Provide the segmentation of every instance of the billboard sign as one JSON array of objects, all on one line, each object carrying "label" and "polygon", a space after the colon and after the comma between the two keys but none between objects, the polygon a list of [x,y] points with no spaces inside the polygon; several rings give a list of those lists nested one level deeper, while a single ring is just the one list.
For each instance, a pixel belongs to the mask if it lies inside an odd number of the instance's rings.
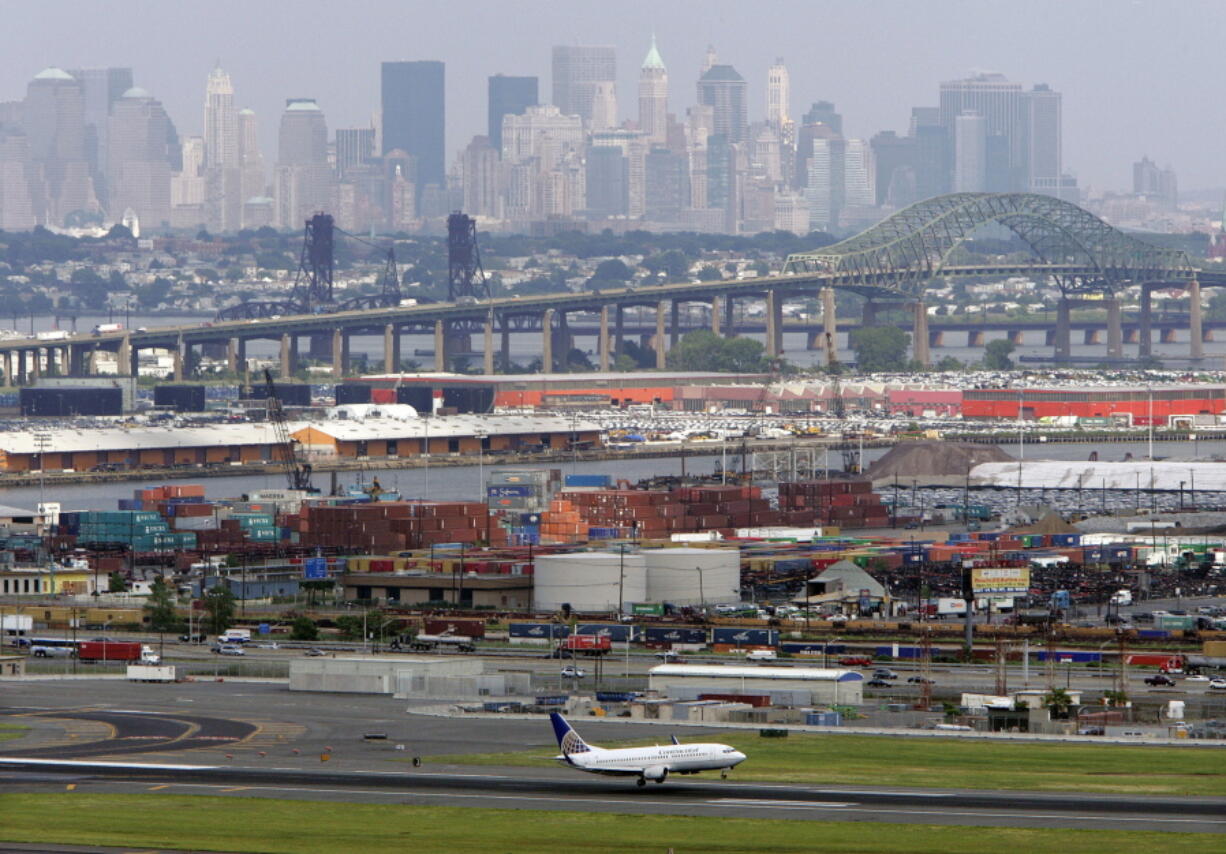
[{"label": "billboard sign", "polygon": [[1022,595],[1028,593],[1030,586],[1030,567],[994,567],[992,568],[971,568],[973,592],[977,595],[1006,594]]},{"label": "billboard sign", "polygon": [[311,557],[304,560],[304,578],[308,580],[327,579],[327,559],[323,557]]}]

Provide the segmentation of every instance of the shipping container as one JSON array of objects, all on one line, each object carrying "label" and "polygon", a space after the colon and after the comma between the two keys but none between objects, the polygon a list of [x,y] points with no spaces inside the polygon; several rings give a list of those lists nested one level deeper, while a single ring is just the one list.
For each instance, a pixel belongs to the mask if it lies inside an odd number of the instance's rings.
[{"label": "shipping container", "polygon": [[649,643],[665,643],[691,645],[705,645],[708,641],[707,630],[702,628],[670,626],[647,626],[644,631],[645,641]]},{"label": "shipping container", "polygon": [[569,625],[551,623],[509,623],[509,638],[539,639],[560,639],[568,637],[570,633]]},{"label": "shipping container", "polygon": [[778,646],[779,640],[779,631],[771,629],[728,627],[716,627],[713,631],[712,642],[716,644],[725,644],[739,646],[774,647]]}]

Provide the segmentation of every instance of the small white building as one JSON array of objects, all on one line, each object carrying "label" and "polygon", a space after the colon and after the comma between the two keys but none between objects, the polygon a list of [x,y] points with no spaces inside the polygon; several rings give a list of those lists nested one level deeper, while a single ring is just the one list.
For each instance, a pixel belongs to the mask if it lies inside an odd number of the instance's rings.
[{"label": "small white building", "polygon": [[800,667],[661,664],[649,670],[649,688],[667,697],[671,691],[683,690],[688,695],[703,694],[768,695],[774,692],[808,693],[809,697],[802,705],[860,705],[863,701],[863,674],[852,670]]}]

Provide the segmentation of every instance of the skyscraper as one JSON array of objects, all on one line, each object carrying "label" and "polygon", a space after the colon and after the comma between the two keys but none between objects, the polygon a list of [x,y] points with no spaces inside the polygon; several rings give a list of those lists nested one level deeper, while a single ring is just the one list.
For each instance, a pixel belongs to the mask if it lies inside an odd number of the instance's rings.
[{"label": "skyscraper", "polygon": [[110,189],[109,220],[118,222],[132,215],[136,216],[145,232],[169,226],[171,219],[171,152],[169,148],[169,119],[162,104],[143,89],[134,87],[125,92],[113,105],[108,123],[108,145],[107,182]]},{"label": "skyscraper", "polygon": [[[904,172],[909,175],[909,186],[913,188],[914,178],[916,142],[913,137],[900,137],[893,131],[884,131],[875,135],[871,140],[870,144],[873,156],[875,195],[875,204],[879,206],[886,204],[892,186],[896,180],[903,180],[901,177]],[[904,205],[913,203],[916,199],[908,195],[896,192],[893,201],[900,201]],[[896,190],[903,190],[904,186],[896,185]]]},{"label": "skyscraper", "polygon": [[206,82],[205,125],[204,142],[205,220],[209,228],[218,231],[235,231],[241,226],[241,166],[239,158],[238,121],[234,101],[234,89],[229,75],[218,65],[209,74]]},{"label": "skyscraper", "polygon": [[848,139],[846,143],[844,158],[844,204],[848,206],[871,207],[875,205],[874,178],[871,149],[864,139]]},{"label": "skyscraper", "polygon": [[416,174],[403,176],[416,185],[418,199],[424,186],[432,184],[439,188],[445,187],[445,66],[442,61],[382,62],[381,81],[382,119],[382,154],[398,149],[412,155],[416,164]]},{"label": "skyscraper", "polygon": [[325,116],[314,99],[288,99],[280,122],[276,185],[277,223],[281,228],[298,228],[314,213],[325,209],[329,202],[331,172],[328,160],[328,136]]},{"label": "skyscraper", "polygon": [[23,130],[14,123],[0,122],[0,231],[23,231],[31,229],[37,224],[30,176],[31,166],[28,155],[27,137]]},{"label": "skyscraper", "polygon": [[[238,160],[241,173],[240,182],[240,197],[243,204],[252,198],[264,196],[266,187],[265,179],[264,162],[259,148],[258,131],[256,115],[252,109],[244,108],[238,112]],[[248,224],[244,219],[243,226],[248,228]]]},{"label": "skyscraper", "polygon": [[81,83],[84,108],[85,132],[85,156],[93,177],[95,193],[103,206],[108,207],[106,176],[108,165],[107,145],[108,121],[114,103],[134,86],[132,70],[128,68],[92,68],[88,69],[70,69],[69,73]]},{"label": "skyscraper", "polygon": [[790,76],[782,58],[777,58],[774,64],[768,68],[767,87],[766,112],[767,122],[777,131],[781,131],[784,125],[790,121]]},{"label": "skyscraper", "polygon": [[599,219],[626,216],[629,205],[629,160],[617,146],[595,146],[588,150],[586,160],[586,197],[588,218]]},{"label": "skyscraper", "polygon": [[666,68],[658,51],[653,34],[650,48],[641,66],[639,81],[639,128],[645,134],[649,144],[665,144],[667,140],[668,77]]},{"label": "skyscraper", "polygon": [[615,83],[608,81],[603,81],[595,84],[593,90],[591,116],[588,125],[589,130],[596,132],[614,129],[618,123],[617,117],[618,113]]},{"label": "skyscraper", "polygon": [[539,82],[536,76],[507,76],[500,74],[488,78],[488,143],[500,153],[502,145],[502,120],[505,115],[522,115],[526,109],[539,103]]},{"label": "skyscraper", "polygon": [[500,212],[498,175],[499,169],[499,151],[493,147],[489,138],[485,136],[476,136],[464,150],[461,161],[464,200],[462,209],[472,216],[498,217]]},{"label": "skyscraper", "polygon": [[593,118],[593,105],[598,83],[615,84],[616,76],[615,48],[606,46],[554,46],[552,53],[552,101],[563,115],[577,115],[590,124]]},{"label": "skyscraper", "polygon": [[1031,191],[1056,193],[1051,188],[1058,185],[1063,172],[1062,165],[1062,96],[1043,83],[1023,95],[1025,136],[1025,155],[1028,183],[1027,189]]},{"label": "skyscraper", "polygon": [[700,78],[697,85],[697,100],[700,105],[710,106],[713,111],[713,124],[712,133],[724,136],[729,144],[739,143],[746,140],[748,127],[746,91],[746,81],[731,65],[717,64],[711,66]]},{"label": "skyscraper", "polygon": [[954,133],[955,160],[954,165],[954,192],[964,193],[971,192],[985,192],[988,188],[988,136],[986,119],[974,110],[965,110],[955,118]]},{"label": "skyscraper", "polygon": [[[1008,81],[1003,75],[996,73],[984,73],[965,79],[940,83],[939,120],[948,140],[954,141],[956,118],[966,111],[975,111],[986,121],[986,135],[1004,138],[1008,189],[1024,190],[1027,185],[1025,154],[1025,131],[1021,84]],[[951,145],[946,157],[951,156],[956,145]]]},{"label": "skyscraper", "polygon": [[31,164],[35,167],[35,174],[31,175],[36,187],[34,196],[35,214],[39,222],[61,225],[70,214],[92,208],[96,204],[89,167],[85,155],[85,130],[83,93],[79,82],[60,68],[48,68],[38,74],[29,84],[22,112]]},{"label": "skyscraper", "polygon": [[335,164],[337,176],[342,177],[353,168],[363,166],[376,158],[375,142],[376,138],[375,128],[338,128],[335,132]]}]

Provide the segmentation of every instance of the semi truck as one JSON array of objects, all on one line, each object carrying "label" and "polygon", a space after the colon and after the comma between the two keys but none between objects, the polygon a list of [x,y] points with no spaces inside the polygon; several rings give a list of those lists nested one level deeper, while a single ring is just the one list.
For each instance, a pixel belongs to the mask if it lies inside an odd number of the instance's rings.
[{"label": "semi truck", "polygon": [[580,654],[592,656],[607,655],[612,649],[612,643],[609,635],[571,635],[561,641],[558,646],[559,651],[568,652],[573,655]]},{"label": "semi truck", "polygon": [[429,651],[441,648],[453,648],[463,653],[475,652],[476,648],[473,638],[461,635],[451,634],[418,634],[409,643],[409,648],[414,651]]},{"label": "semi truck", "polygon": [[147,664],[160,664],[160,657],[150,646],[137,642],[101,641],[83,641],[78,644],[77,655],[78,659],[83,662],[113,661],[136,662]]}]

